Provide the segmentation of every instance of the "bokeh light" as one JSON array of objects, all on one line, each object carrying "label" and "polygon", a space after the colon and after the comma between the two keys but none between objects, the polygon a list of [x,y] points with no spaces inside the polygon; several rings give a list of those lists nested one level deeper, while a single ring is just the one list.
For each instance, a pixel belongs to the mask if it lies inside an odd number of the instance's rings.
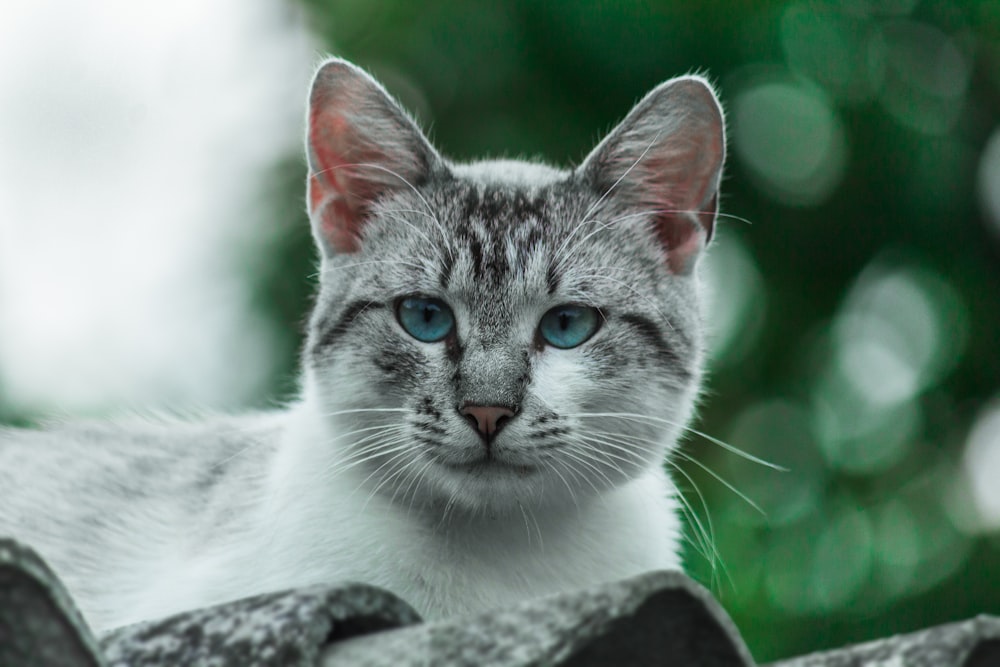
[{"label": "bokeh light", "polygon": [[709,302],[707,321],[710,327],[710,355],[714,366],[736,363],[752,350],[762,330],[766,315],[766,294],[762,277],[754,259],[739,236],[720,229],[719,237],[713,244],[708,254],[704,271],[707,276],[708,289],[705,295]]},{"label": "bokeh light", "polygon": [[865,401],[876,406],[893,405],[912,398],[951,369],[960,357],[967,334],[967,318],[958,294],[944,278],[919,267],[894,267],[877,258],[859,277],[847,296],[833,329],[839,367]]},{"label": "bokeh light", "polygon": [[748,171],[765,191],[781,203],[793,205],[817,205],[827,199],[841,180],[847,155],[845,135],[837,113],[821,89],[772,71],[754,69],[744,73],[746,80],[739,83],[733,104],[732,121],[735,152],[748,166]]},{"label": "bokeh light", "polygon": [[782,13],[780,21],[780,38],[787,63],[795,73],[813,80],[836,97],[853,102],[860,102],[871,98],[879,88],[883,48],[881,31],[868,15],[861,12],[853,13],[837,11],[834,7],[812,2],[795,2],[789,4]]},{"label": "bokeh light", "polygon": [[995,399],[981,410],[973,424],[966,443],[962,463],[962,470],[964,474],[964,484],[969,489],[976,513],[977,528],[982,531],[990,531],[1000,529],[1000,478],[996,475],[1000,468],[1000,399]]},{"label": "bokeh light", "polygon": [[970,79],[970,64],[967,56],[956,41],[944,31],[934,26],[906,19],[900,19],[883,24],[882,31],[885,47],[885,74],[879,99],[886,110],[902,124],[928,134],[944,134],[952,129],[963,108],[965,95]]},{"label": "bokeh light", "polygon": [[1000,125],[991,134],[982,152],[978,168],[977,183],[978,193],[986,219],[990,224],[992,232],[1000,238]]}]

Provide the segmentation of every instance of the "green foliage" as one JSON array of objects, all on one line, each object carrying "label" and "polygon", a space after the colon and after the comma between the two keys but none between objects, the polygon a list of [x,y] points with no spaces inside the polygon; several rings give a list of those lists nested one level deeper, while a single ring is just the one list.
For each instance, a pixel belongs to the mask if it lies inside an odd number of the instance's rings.
[{"label": "green foliage", "polygon": [[[677,460],[705,496],[685,490],[726,566],[723,572],[692,531],[690,570],[720,596],[761,661],[1000,610],[1000,557],[995,518],[975,511],[973,440],[1000,448],[1000,431],[983,426],[1000,387],[1000,210],[991,207],[1000,197],[1000,13],[992,0],[957,3],[911,0],[720,2],[528,2],[304,0],[311,25],[325,47],[368,68],[417,115],[444,153],[459,160],[484,155],[541,157],[554,163],[574,163],[648,88],[675,74],[699,70],[717,81],[728,111],[732,147],[723,208],[727,213],[708,268],[719,281],[716,314],[720,321],[710,391],[698,429],[791,469],[783,474],[745,461],[699,437],[689,437],[684,451],[761,504],[764,518],[697,464]],[[292,304],[275,316],[298,319],[309,284],[279,282],[302,272],[278,267],[267,279],[268,304]],[[282,258],[283,265],[301,267],[310,241],[303,234]],[[301,207],[300,166],[286,195],[290,212]]]}]

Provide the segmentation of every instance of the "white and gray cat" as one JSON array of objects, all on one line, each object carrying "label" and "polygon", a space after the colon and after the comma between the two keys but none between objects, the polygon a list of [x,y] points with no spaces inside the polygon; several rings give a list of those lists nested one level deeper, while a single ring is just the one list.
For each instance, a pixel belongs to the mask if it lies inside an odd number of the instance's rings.
[{"label": "white and gray cat", "polygon": [[0,431],[0,530],[33,546],[53,565],[96,631],[268,591],[344,579],[366,582],[393,590],[429,619],[467,613],[650,570],[680,567],[677,493],[663,467],[693,411],[702,374],[703,342],[696,260],[713,233],[725,144],[722,110],[709,84],[695,75],[668,80],[650,92],[580,165],[570,171],[519,161],[448,162],[437,153],[417,127],[377,82],[352,64],[333,58],[321,65],[312,84],[307,122],[308,209],[321,260],[320,287],[302,359],[301,397],[285,410],[192,423],[140,420]]}]

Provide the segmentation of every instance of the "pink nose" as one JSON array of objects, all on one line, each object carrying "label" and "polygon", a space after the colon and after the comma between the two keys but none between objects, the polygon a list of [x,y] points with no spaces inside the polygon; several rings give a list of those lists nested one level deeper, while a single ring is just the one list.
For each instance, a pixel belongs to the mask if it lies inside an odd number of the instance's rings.
[{"label": "pink nose", "polygon": [[475,422],[476,429],[484,438],[489,439],[514,415],[514,411],[502,406],[488,406],[468,405],[459,410],[460,414]]}]

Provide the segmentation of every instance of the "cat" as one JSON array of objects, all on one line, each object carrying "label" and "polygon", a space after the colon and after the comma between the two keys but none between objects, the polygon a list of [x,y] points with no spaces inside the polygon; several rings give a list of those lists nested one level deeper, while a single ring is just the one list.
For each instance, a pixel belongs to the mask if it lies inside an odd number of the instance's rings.
[{"label": "cat", "polygon": [[0,431],[0,531],[35,547],[60,575],[94,631],[100,631],[268,591],[349,579],[392,590],[428,619],[471,613],[652,570],[681,568],[678,493],[663,466],[694,411],[701,384],[705,338],[697,263],[713,235],[725,152],[724,113],[710,84],[698,75],[674,78],[654,88],[572,171],[511,159],[459,164],[444,159],[379,83],[357,66],[333,57],[319,66],[311,85],[306,123],[307,208],[320,260],[319,288],[302,356],[300,396],[283,410],[194,421],[131,419]]}]

